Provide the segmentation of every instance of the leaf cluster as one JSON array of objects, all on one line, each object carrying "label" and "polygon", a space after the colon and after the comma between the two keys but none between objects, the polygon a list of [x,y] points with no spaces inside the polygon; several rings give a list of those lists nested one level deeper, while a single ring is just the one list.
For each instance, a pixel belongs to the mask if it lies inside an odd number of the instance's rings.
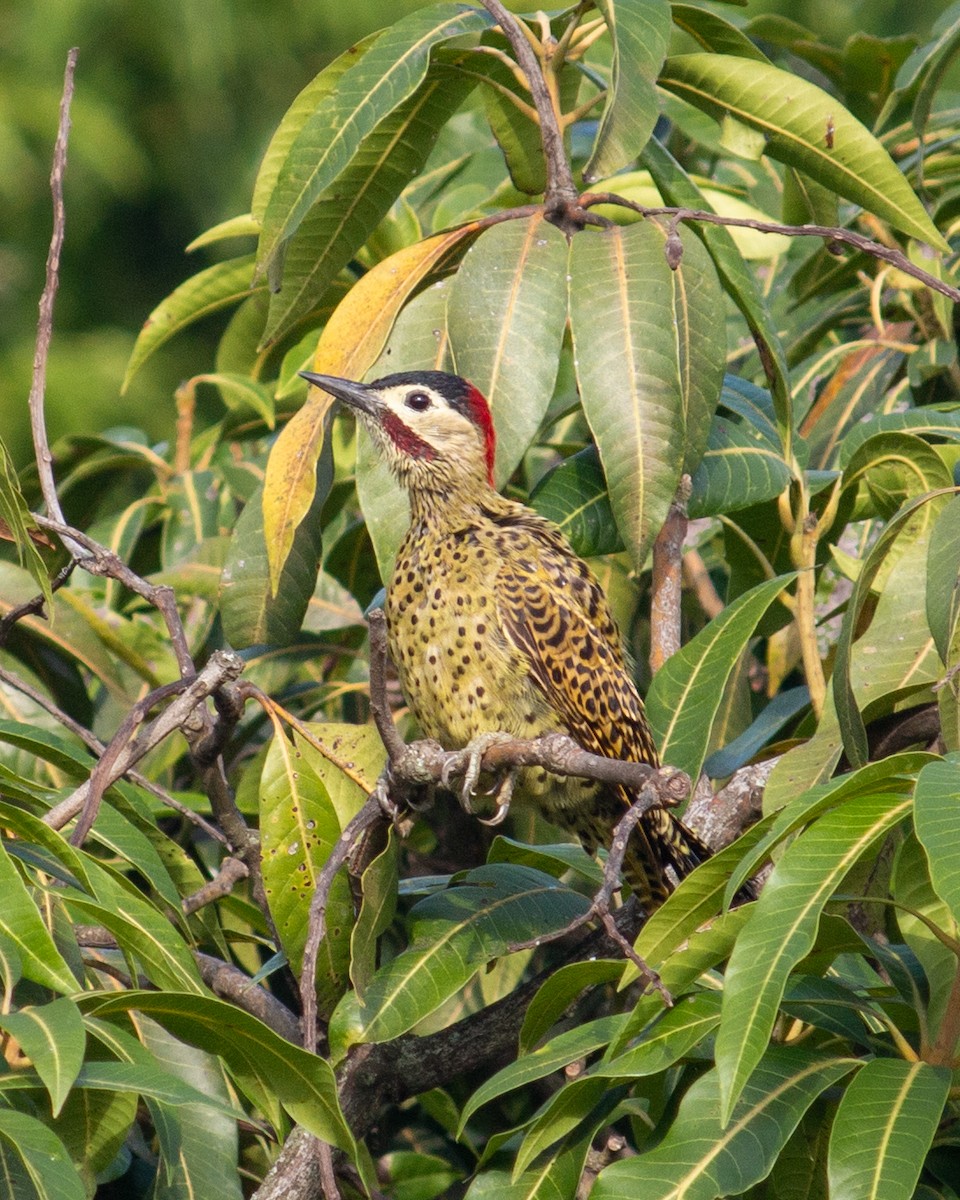
[{"label": "leaf cluster", "polygon": [[[50,583],[62,561],[40,532],[38,475],[0,462],[0,515],[19,556],[0,560],[0,884],[0,1022],[8,1067],[0,1076],[0,1153],[13,1196],[88,1196],[115,1178],[134,1196],[239,1195],[271,1169],[293,1196],[292,1126],[336,1149],[344,1188],[426,1200],[459,1183],[470,1197],[650,1196],[956,1196],[957,1117],[953,1081],[960,1051],[958,588],[960,508],[954,484],[960,429],[954,307],[960,186],[956,112],[939,88],[960,43],[960,8],[950,8],[925,43],[861,36],[837,50],[785,18],[739,16],[666,0],[603,0],[500,29],[485,5],[434,3],[358,43],[295,97],[266,151],[248,211],[197,239],[249,245],[180,285],[147,319],[128,372],[205,314],[233,309],[215,359],[180,387],[168,444],[121,425],[54,446],[59,495],[69,519],[155,587],[172,587],[193,663],[229,644],[245,656],[241,690],[216,697],[227,730],[211,757],[168,738],[107,787],[89,838],[75,846],[58,820],[126,721],[184,679],[163,615],[104,569]],[[369,717],[364,612],[386,580],[406,520],[403,497],[350,419],[305,392],[299,369],[358,378],[437,366],[467,375],[490,399],[498,440],[497,483],[550,517],[597,569],[638,660],[649,647],[650,548],[685,474],[691,481],[683,646],[650,680],[646,706],[664,761],[719,785],[748,764],[766,764],[762,819],[685,881],[641,928],[635,946],[676,1002],[642,992],[631,964],[561,945],[515,948],[561,931],[588,907],[598,865],[532,815],[494,840],[454,806],[363,846],[330,890],[315,988],[325,1036],[316,1055],[298,1046],[297,1001],[311,899],[325,861],[374,787],[386,755]],[[519,68],[513,34],[524,38],[541,71],[539,95]],[[213,389],[222,415],[207,428],[196,420],[198,389]],[[766,876],[756,903],[732,903],[756,871]],[[566,146],[561,163],[545,129],[551,123]]]}]

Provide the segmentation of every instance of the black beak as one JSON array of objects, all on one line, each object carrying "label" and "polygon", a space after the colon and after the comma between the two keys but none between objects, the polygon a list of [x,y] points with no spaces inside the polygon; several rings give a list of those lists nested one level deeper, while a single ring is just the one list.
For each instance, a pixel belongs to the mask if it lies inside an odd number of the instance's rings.
[{"label": "black beak", "polygon": [[364,384],[342,378],[302,371],[298,374],[311,384],[324,390],[333,396],[354,408],[371,415],[376,413],[379,407],[376,392]]}]

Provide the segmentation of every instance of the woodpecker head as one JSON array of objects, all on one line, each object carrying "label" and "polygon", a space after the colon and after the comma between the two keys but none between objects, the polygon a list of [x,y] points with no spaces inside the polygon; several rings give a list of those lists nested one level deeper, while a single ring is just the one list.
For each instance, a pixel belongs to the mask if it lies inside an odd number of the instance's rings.
[{"label": "woodpecker head", "polygon": [[459,376],[439,371],[420,371],[391,374],[368,384],[304,371],[301,376],[352,407],[367,427],[400,483],[412,491],[446,492],[469,483],[493,483],[495,435],[489,407],[483,395],[474,386]]}]

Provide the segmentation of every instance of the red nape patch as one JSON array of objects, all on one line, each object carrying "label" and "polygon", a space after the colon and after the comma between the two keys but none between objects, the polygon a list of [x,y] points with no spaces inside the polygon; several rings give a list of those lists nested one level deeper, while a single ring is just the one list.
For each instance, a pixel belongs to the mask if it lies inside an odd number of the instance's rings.
[{"label": "red nape patch", "polygon": [[489,484],[494,487],[494,470],[496,443],[496,436],[492,417],[487,400],[479,390],[471,384],[467,383],[465,402],[469,412],[470,418],[484,436],[486,464]]},{"label": "red nape patch", "polygon": [[382,414],[381,421],[382,426],[398,449],[412,458],[425,459],[435,459],[436,451],[432,446],[413,431],[392,411],[387,410]]}]

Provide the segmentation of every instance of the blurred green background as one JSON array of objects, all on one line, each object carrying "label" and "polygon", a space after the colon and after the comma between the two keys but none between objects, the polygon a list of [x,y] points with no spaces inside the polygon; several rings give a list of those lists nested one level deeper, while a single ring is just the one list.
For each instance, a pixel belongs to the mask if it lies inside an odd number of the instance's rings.
[{"label": "blurred green background", "polygon": [[[48,179],[66,51],[74,45],[80,48],[66,188],[67,228],[48,377],[47,410],[51,437],[137,423],[157,439],[168,436],[173,424],[173,389],[182,378],[210,368],[218,321],[177,338],[148,364],[122,399],[118,389],[137,330],[154,306],[178,283],[212,261],[205,250],[188,256],[183,247],[202,230],[247,209],[258,161],[276,124],[300,88],[349,43],[418,6],[418,0],[353,0],[347,5],[316,0],[157,0],[0,0],[0,433],[20,465],[30,459],[27,407],[37,310],[51,225]],[[941,0],[859,0],[750,0],[744,7],[716,6],[730,19],[780,11],[837,47],[855,33],[925,35],[946,4]]]}]

